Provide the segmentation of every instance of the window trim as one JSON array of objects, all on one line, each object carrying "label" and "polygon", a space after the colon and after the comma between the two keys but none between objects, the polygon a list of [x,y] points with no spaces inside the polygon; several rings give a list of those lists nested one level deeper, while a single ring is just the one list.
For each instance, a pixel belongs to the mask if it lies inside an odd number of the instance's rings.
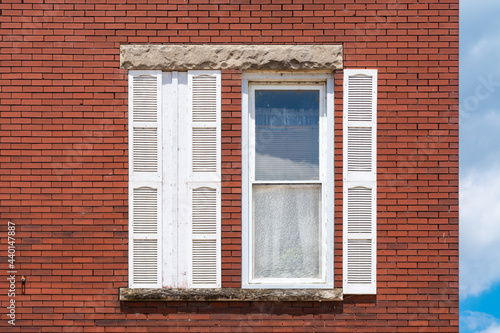
[{"label": "window trim", "polygon": [[[301,289],[305,288],[318,289],[333,289],[333,269],[334,255],[333,251],[334,211],[334,117],[333,74],[322,72],[294,73],[288,72],[260,72],[258,73],[243,73],[242,80],[242,288],[270,288]],[[323,111],[319,111],[327,118],[322,121],[320,116],[320,175],[324,172],[325,178],[318,181],[312,181],[308,183],[324,184],[322,188],[322,234],[323,240],[321,246],[324,256],[321,265],[323,271],[321,279],[266,279],[262,281],[251,279],[252,250],[251,243],[251,220],[250,216],[251,198],[251,171],[250,164],[254,148],[250,142],[251,136],[251,112],[253,108],[250,104],[251,85],[264,86],[272,85],[284,87],[292,85],[297,87],[301,84],[317,86],[319,81],[323,84],[324,102]]]}]

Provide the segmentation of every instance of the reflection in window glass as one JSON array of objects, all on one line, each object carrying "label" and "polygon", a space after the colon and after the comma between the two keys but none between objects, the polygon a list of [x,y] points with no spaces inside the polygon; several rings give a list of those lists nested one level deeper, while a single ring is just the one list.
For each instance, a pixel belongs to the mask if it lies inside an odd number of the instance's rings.
[{"label": "reflection in window glass", "polygon": [[319,90],[255,90],[255,128],[256,132],[255,147],[255,180],[319,180]]}]

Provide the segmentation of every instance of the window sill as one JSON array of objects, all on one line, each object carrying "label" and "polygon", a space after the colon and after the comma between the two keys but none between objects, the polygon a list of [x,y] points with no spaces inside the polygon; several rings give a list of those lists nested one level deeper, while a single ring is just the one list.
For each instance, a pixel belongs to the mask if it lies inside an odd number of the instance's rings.
[{"label": "window sill", "polygon": [[119,299],[124,302],[131,301],[231,301],[262,301],[267,302],[316,301],[320,302],[325,301],[343,301],[343,293],[341,288],[327,289],[248,289],[232,288],[210,289],[206,288],[192,289],[174,289],[152,288],[139,288],[135,289],[129,288],[120,288]]}]

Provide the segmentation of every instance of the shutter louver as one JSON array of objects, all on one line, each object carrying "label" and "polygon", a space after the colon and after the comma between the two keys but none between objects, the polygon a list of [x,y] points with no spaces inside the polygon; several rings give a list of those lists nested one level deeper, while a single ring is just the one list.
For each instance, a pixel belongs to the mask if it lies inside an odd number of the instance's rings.
[{"label": "shutter louver", "polygon": [[192,189],[192,282],[193,286],[212,286],[217,284],[217,190],[209,188]]},{"label": "shutter louver", "polygon": [[372,219],[373,213],[372,200],[373,194],[370,188],[361,187],[347,188],[347,209],[348,229],[348,233],[360,233],[371,234],[372,230]]},{"label": "shutter louver", "polygon": [[217,194],[215,189],[207,188],[199,188],[192,191],[192,203],[193,207],[192,218],[192,231],[194,235],[203,235],[205,234],[216,235],[217,229]]},{"label": "shutter louver", "polygon": [[143,240],[135,239],[132,246],[133,258],[133,282],[135,286],[157,285],[158,253],[158,247],[157,240]]},{"label": "shutter louver", "polygon": [[348,264],[347,271],[348,273],[347,280],[349,284],[355,284],[370,285],[372,282],[372,275],[373,275],[371,262],[372,260],[372,245],[370,239],[348,239],[347,244],[347,250]]},{"label": "shutter louver", "polygon": [[156,128],[140,128],[134,127],[133,132],[133,157],[134,155],[133,164],[133,168],[134,172],[149,172],[153,173],[157,172],[158,162],[158,134]]},{"label": "shutter louver", "polygon": [[156,234],[158,231],[158,193],[157,189],[145,187],[133,189],[133,193],[132,195],[133,201],[132,203],[134,208],[133,213],[132,220],[134,233],[139,234]]},{"label": "shutter louver", "polygon": [[376,150],[377,70],[344,70],[344,156],[343,243],[344,258],[343,263],[343,286],[345,294],[376,294],[376,169]]},{"label": "shutter louver", "polygon": [[161,102],[161,71],[129,71],[129,78],[129,204],[130,208],[129,249],[130,255],[129,279],[131,288],[150,288],[161,287],[161,251],[160,247],[161,217],[161,134],[160,108]]},{"label": "shutter louver", "polygon": [[192,285],[198,287],[217,285],[217,245],[215,240],[205,240],[193,239],[192,262]]},{"label": "shutter louver", "polygon": [[193,128],[192,137],[192,171],[197,173],[202,172],[210,172],[215,173],[217,170],[217,133],[216,128]]},{"label": "shutter louver", "polygon": [[348,147],[347,151],[348,157],[347,156],[348,170],[350,172],[372,172],[372,158],[373,160],[372,151],[372,128],[357,128],[353,127],[348,129]]},{"label": "shutter louver", "polygon": [[191,261],[189,286],[199,288],[215,288],[220,287],[220,163],[220,132],[221,82],[220,71],[189,71],[188,76],[188,82],[190,97],[190,111],[191,135],[189,139],[191,143],[191,173],[189,181],[191,208]]},{"label": "shutter louver", "polygon": [[353,75],[349,77],[349,89],[347,93],[347,107],[348,121],[366,121],[371,122],[373,114],[372,110],[373,104],[372,94],[374,78],[370,75]]},{"label": "shutter louver", "polygon": [[159,84],[157,74],[147,75],[149,74],[142,75],[137,72],[135,76],[132,70],[130,73],[133,89],[133,91],[129,91],[132,96],[132,115],[135,122],[140,122],[144,123],[151,122],[156,122],[158,115],[157,115],[159,103],[158,104]]},{"label": "shutter louver", "polygon": [[217,122],[217,111],[218,107],[217,102],[217,77],[213,75],[205,75],[201,74],[192,76],[192,114],[193,122]]}]

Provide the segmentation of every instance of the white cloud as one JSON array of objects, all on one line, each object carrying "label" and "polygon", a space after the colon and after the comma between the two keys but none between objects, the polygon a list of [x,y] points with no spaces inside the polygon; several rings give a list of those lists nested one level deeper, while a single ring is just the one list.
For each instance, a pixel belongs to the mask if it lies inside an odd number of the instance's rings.
[{"label": "white cloud", "polygon": [[484,170],[473,170],[461,178],[460,187],[460,294],[463,299],[471,295],[476,296],[487,290],[493,285],[500,282],[500,166],[496,163]]},{"label": "white cloud", "polygon": [[491,325],[491,326],[484,330],[477,333],[500,333],[500,326],[497,322],[495,325],[495,323]]},{"label": "white cloud", "polygon": [[[494,55],[499,54],[500,50],[500,20],[498,20],[498,14],[500,11],[500,1],[496,0],[464,0],[460,2],[460,83],[461,103],[468,96],[473,96],[478,85],[478,79],[492,75],[495,81],[499,81],[500,75],[500,68],[497,59]],[[482,109],[486,103],[482,102]],[[478,18],[482,19],[478,23]]]},{"label": "white cloud", "polygon": [[484,36],[473,41],[473,43],[470,48],[466,51],[465,55],[470,56],[483,58],[487,58],[491,60],[491,54],[486,53],[493,49],[497,49],[500,45],[500,36],[493,34],[490,35]]},{"label": "white cloud", "polygon": [[[488,109],[483,112],[464,119],[461,125],[461,130],[465,130],[469,140],[469,136],[474,138],[477,137],[483,137],[488,136],[488,140],[495,140],[495,143],[497,143],[498,128],[500,128],[500,110]],[[483,133],[486,131],[488,133]]]},{"label": "white cloud", "polygon": [[486,73],[498,73],[499,68],[496,64],[495,59],[491,57],[491,54],[495,54],[500,48],[500,37],[497,30],[495,34],[484,36],[471,42],[464,51],[463,57],[465,61],[470,64],[477,68],[483,68]]},{"label": "white cloud", "polygon": [[[462,162],[461,167],[472,165],[483,167],[488,167],[492,163],[490,159],[498,159],[500,155],[500,147],[498,144],[499,139],[500,117],[500,110],[490,109],[482,113],[473,114],[466,118],[464,117],[460,126],[460,145]],[[485,162],[485,160],[490,160],[489,162]]]},{"label": "white cloud", "polygon": [[479,312],[469,311],[465,311],[461,313],[460,320],[461,331],[471,332],[478,333],[500,333],[500,320],[493,316],[485,313]]}]

